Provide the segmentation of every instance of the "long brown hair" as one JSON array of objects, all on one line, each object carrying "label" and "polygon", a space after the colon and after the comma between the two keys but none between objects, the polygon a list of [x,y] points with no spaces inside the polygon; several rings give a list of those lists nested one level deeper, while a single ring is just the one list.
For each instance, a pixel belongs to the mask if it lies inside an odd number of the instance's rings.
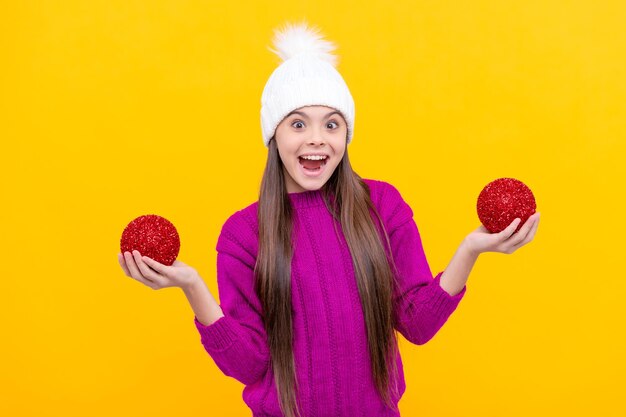
[{"label": "long brown hair", "polygon": [[[388,235],[378,212],[372,203],[368,187],[351,167],[346,146],[344,156],[322,189],[322,196],[330,213],[341,224],[352,258],[367,329],[368,344],[374,380],[383,401],[392,409],[397,410],[397,406],[391,401],[389,389],[398,396],[396,360],[397,350],[397,337],[394,330],[396,318],[392,306],[394,289],[396,284],[394,276],[395,267],[391,253]],[[301,415],[296,402],[298,388],[292,346],[293,338],[291,292],[292,228],[292,208],[287,193],[283,168],[274,137],[268,143],[268,157],[260,189],[258,209],[259,227],[259,249],[255,269],[255,290],[261,301],[264,314],[264,326],[267,333],[275,382],[279,398],[279,403],[286,417]],[[375,226],[370,210],[376,217],[379,224]],[[385,248],[380,232],[384,235]]]}]

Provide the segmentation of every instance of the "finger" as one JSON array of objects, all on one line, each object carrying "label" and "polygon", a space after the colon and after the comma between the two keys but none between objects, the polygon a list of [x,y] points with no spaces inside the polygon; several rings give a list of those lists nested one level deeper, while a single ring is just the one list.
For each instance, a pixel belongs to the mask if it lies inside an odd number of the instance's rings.
[{"label": "finger", "polygon": [[498,234],[501,241],[505,241],[511,237],[515,231],[521,220],[520,218],[515,218],[512,223],[508,226]]},{"label": "finger", "polygon": [[530,230],[527,234],[523,241],[513,246],[516,247],[514,248],[520,247],[532,241],[536,233],[538,227],[539,221],[539,215],[538,215],[534,217],[534,221],[532,226]]},{"label": "finger", "polygon": [[531,226],[534,222],[531,220],[527,220],[523,226],[514,234],[508,239],[507,244],[508,244],[514,247],[515,246],[519,245],[525,239],[528,234],[529,230]]},{"label": "finger", "polygon": [[126,276],[131,277],[131,275],[126,265],[126,263],[124,257],[122,253],[118,253],[118,261],[124,272]]},{"label": "finger", "polygon": [[153,259],[146,256],[141,257],[141,259],[151,268],[163,276],[170,278],[171,276],[171,267],[170,267],[159,262]]},{"label": "finger", "polygon": [[131,274],[132,278],[133,278],[153,288],[154,283],[150,280],[144,277],[138,269],[131,253],[127,251],[124,254],[128,268]]},{"label": "finger", "polygon": [[140,252],[136,250],[133,250],[133,256],[136,263],[142,275],[147,279],[154,283],[161,285],[162,283],[162,278],[158,276],[159,275],[152,270],[143,261]]},{"label": "finger", "polygon": [[533,214],[533,215],[529,217],[525,223],[520,229],[515,237],[511,238],[511,242],[513,246],[520,246],[528,242],[528,239],[530,232],[536,223],[538,219],[538,215]]}]

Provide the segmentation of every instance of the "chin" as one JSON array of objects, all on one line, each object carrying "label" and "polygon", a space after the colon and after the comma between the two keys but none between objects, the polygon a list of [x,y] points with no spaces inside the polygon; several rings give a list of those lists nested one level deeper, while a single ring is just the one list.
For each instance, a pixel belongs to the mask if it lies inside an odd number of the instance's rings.
[{"label": "chin", "polygon": [[318,179],[316,180],[308,181],[305,183],[300,182],[296,182],[297,185],[302,189],[306,191],[310,191],[317,190],[321,189],[327,181],[322,179]]},{"label": "chin", "polygon": [[321,172],[318,177],[312,177],[308,176],[302,172],[302,168],[300,164],[296,168],[296,175],[290,175],[294,182],[300,190],[299,192],[306,191],[312,191],[321,189],[327,182],[330,177],[334,171],[335,167],[326,166],[325,168],[331,168],[330,175],[325,172]]}]

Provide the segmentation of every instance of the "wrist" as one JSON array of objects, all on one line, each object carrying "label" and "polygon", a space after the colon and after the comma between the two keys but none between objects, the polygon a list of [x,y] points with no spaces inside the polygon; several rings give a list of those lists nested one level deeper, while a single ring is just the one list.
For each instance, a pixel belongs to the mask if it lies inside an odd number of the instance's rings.
[{"label": "wrist", "polygon": [[201,277],[197,274],[189,281],[189,282],[182,286],[181,287],[185,293],[190,292],[191,292],[196,290],[204,285],[204,282]]},{"label": "wrist", "polygon": [[462,242],[460,246],[460,250],[464,252],[467,255],[474,258],[478,258],[481,252],[475,249],[470,242],[469,242],[466,237]]}]

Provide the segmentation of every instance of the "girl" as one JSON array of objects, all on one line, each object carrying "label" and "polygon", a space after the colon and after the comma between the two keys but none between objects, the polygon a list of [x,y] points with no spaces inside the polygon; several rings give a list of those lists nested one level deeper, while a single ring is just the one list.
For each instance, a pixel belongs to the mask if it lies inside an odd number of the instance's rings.
[{"label": "girl", "polygon": [[268,156],[258,201],[234,213],[224,223],[217,244],[217,279],[221,303],[217,303],[195,269],[177,260],[169,267],[137,253],[118,254],[124,273],[152,288],[181,287],[195,314],[194,320],[203,346],[222,372],[244,383],[243,398],[255,416],[400,416],[397,405],[406,388],[395,330],[414,344],[423,345],[439,331],[465,294],[468,275],[479,254],[488,251],[511,253],[533,239],[540,214],[534,214],[514,236],[519,218],[499,234],[490,234],[482,225],[464,239],[445,271],[432,276],[411,209],[391,183],[358,177],[350,165],[347,148],[354,134],[354,101],[342,77],[335,68],[334,46],[321,38],[317,31],[302,25],[290,25],[275,34],[274,45],[283,62],[271,75],[262,94],[261,125]]}]

